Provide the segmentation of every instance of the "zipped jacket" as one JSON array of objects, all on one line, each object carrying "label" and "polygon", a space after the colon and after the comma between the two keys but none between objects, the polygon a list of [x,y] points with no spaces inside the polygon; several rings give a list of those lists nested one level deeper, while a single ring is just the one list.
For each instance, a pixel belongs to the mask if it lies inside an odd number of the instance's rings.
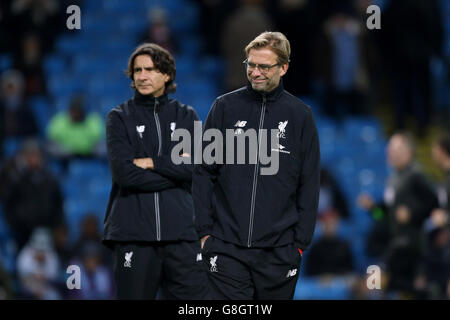
[{"label": "zipped jacket", "polygon": [[[183,128],[193,133],[194,121],[199,119],[193,108],[173,99],[169,99],[166,94],[157,98],[140,95],[137,90],[133,98],[114,108],[108,113],[106,123],[107,152],[112,176],[112,187],[104,221],[103,243],[108,246],[115,241],[154,241],[199,240],[193,224],[193,202],[191,194],[191,184],[193,164],[174,164],[171,159],[171,151],[176,142],[171,142],[171,135],[175,129]],[[134,158],[153,158],[154,170],[140,168],[133,164]]]},{"label": "zipped jacket", "polygon": [[[320,182],[320,152],[318,135],[312,110],[299,99],[284,90],[281,81],[279,86],[269,93],[262,94],[252,89],[249,82],[247,86],[221,96],[216,99],[207,117],[204,128],[205,132],[212,128],[220,130],[225,138],[227,129],[235,130],[235,138],[249,129],[255,129],[259,136],[257,150],[263,148],[261,141],[262,133],[267,135],[266,154],[277,153],[279,157],[279,168],[277,173],[272,175],[262,175],[260,170],[268,164],[263,165],[259,157],[261,153],[249,148],[245,149],[246,164],[226,164],[217,163],[196,165],[193,176],[193,192],[196,228],[200,237],[210,235],[241,246],[252,247],[275,247],[295,243],[299,249],[305,250],[311,242],[316,221]],[[271,146],[270,129],[278,130],[279,144]],[[228,151],[226,142],[222,153],[226,155]],[[258,159],[251,164],[249,159]],[[266,134],[261,129],[266,129]]]}]

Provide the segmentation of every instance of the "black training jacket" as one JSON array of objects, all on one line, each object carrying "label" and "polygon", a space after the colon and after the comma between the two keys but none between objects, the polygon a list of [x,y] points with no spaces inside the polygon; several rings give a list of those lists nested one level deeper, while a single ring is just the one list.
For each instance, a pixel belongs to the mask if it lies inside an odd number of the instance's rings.
[{"label": "black training jacket", "polygon": [[[249,159],[255,159],[257,151],[248,155],[249,148],[246,149],[246,164],[209,164],[196,165],[193,176],[192,191],[194,201],[196,229],[200,237],[210,234],[223,240],[246,247],[272,247],[295,243],[299,249],[305,250],[312,240],[317,213],[320,177],[320,153],[318,135],[312,110],[300,100],[284,90],[281,81],[279,86],[271,92],[263,95],[253,90],[250,84],[233,92],[221,96],[216,99],[205,122],[204,131],[213,128],[219,129],[225,138],[227,129],[235,129],[235,135],[242,134],[242,130],[253,129],[257,132],[261,129],[267,129],[268,151],[279,153],[279,169],[276,175],[260,175],[262,165],[258,161],[254,164],[249,164]],[[270,146],[270,129],[276,129],[279,133],[279,146]],[[224,145],[224,160],[227,151]],[[211,142],[204,143],[205,147]]]},{"label": "black training jacket", "polygon": [[[160,241],[183,240],[198,240],[198,236],[195,230],[193,222],[193,202],[191,194],[191,187],[193,164],[184,164],[176,165],[171,162],[171,151],[176,142],[171,142],[171,135],[174,129],[184,128],[192,133],[194,121],[199,119],[194,109],[164,95],[157,98],[140,95],[137,91],[132,99],[111,110],[107,115],[106,126],[107,150],[110,167],[112,174],[112,187],[105,217],[104,226],[103,242],[108,246],[113,241]],[[133,164],[133,159],[151,157],[154,162],[155,170],[141,169]]]}]

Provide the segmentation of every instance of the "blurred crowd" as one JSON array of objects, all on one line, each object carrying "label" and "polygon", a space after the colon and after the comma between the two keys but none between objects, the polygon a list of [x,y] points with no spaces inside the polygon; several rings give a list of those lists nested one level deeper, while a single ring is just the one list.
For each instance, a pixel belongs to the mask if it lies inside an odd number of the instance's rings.
[{"label": "blurred crowd", "polygon": [[[374,221],[365,245],[367,255],[382,268],[383,290],[376,298],[397,299],[450,299],[450,231],[448,218],[450,205],[450,139],[447,133],[450,105],[438,106],[433,95],[434,90],[430,67],[433,59],[439,59],[445,67],[446,81],[450,83],[450,55],[446,50],[442,1],[434,0],[374,0],[237,0],[231,1],[203,0],[194,2],[199,11],[198,32],[202,37],[203,44],[201,56],[216,56],[224,61],[224,73],[219,83],[223,93],[244,86],[246,80],[242,62],[245,58],[243,47],[260,32],[274,30],[283,32],[291,42],[292,51],[290,69],[284,78],[285,89],[298,97],[313,97],[321,107],[321,115],[339,122],[349,116],[369,115],[378,116],[382,110],[393,121],[387,129],[386,161],[392,170],[385,184],[384,199],[378,203],[371,194],[362,194],[356,199],[347,199],[339,182],[328,168],[323,168],[317,229],[321,235],[308,251],[304,269],[305,275],[326,280],[335,277],[345,277],[352,286],[352,297],[358,299],[375,298],[365,285],[364,275],[358,275],[349,241],[339,236],[337,230],[340,223],[350,218],[350,201],[356,201]],[[110,299],[114,297],[111,256],[100,244],[101,224],[97,214],[87,214],[81,225],[78,239],[69,239],[62,184],[49,167],[49,162],[58,162],[64,169],[74,159],[104,158],[104,118],[90,107],[82,93],[71,97],[67,106],[58,112],[51,110],[52,115],[43,131],[39,129],[36,117],[41,110],[33,110],[29,102],[36,96],[52,97],[48,90],[44,63],[46,56],[53,51],[55,41],[66,32],[66,7],[70,4],[84,5],[82,1],[32,0],[6,0],[0,2],[0,54],[11,58],[4,69],[0,60],[0,212],[16,249],[14,270],[8,272],[0,259],[0,298],[51,299]],[[138,39],[157,43],[174,53],[180,53],[182,38],[172,31],[166,11],[152,9],[148,25]],[[439,183],[426,174],[416,158],[416,141],[427,136],[434,127],[441,127],[443,134],[433,138],[432,152],[428,155],[444,177]],[[67,267],[73,264],[82,267],[82,290],[66,290]],[[366,8],[371,4],[379,4],[382,10],[381,30],[368,30]],[[10,150],[14,140],[19,144]]]}]

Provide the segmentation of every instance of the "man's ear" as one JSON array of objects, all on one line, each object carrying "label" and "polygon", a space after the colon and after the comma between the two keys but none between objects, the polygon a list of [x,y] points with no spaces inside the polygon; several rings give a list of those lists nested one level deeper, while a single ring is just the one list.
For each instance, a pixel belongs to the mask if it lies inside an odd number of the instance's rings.
[{"label": "man's ear", "polygon": [[166,74],[164,74],[164,80],[166,84],[170,79],[170,76]]},{"label": "man's ear", "polygon": [[285,65],[284,63],[281,67],[281,69],[280,76],[284,76],[286,73],[289,67],[289,65],[287,62]]}]

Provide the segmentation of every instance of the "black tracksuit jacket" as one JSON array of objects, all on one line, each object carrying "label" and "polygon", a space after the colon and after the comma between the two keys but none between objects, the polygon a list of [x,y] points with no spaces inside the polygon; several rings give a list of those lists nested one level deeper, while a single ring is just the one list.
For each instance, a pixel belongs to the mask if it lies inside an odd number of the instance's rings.
[{"label": "black tracksuit jacket", "polygon": [[[194,109],[164,95],[157,98],[142,96],[136,91],[132,99],[111,110],[107,115],[106,126],[107,150],[110,167],[112,174],[112,186],[104,223],[103,243],[108,246],[115,241],[155,241],[198,240],[198,236],[195,230],[193,222],[193,202],[191,194],[191,184],[193,164],[186,164],[176,165],[172,163],[170,155],[173,147],[177,142],[171,142],[172,129],[184,128],[193,133],[193,124],[198,118]],[[133,164],[133,159],[151,157],[154,163],[154,170],[139,168]]]},{"label": "black tracksuit jacket", "polygon": [[[263,95],[253,90],[250,84],[233,92],[221,96],[216,99],[205,122],[204,130],[215,128],[220,130],[225,138],[225,130],[240,127],[245,130],[252,128],[256,130],[267,129],[267,147],[279,151],[279,172],[274,175],[260,175],[261,164],[247,164],[228,164],[196,165],[193,176],[192,189],[194,201],[196,227],[200,237],[210,234],[221,239],[241,246],[252,247],[274,247],[294,243],[304,251],[312,240],[316,220],[320,182],[320,152],[318,135],[312,110],[300,100],[284,90],[281,81],[280,85],[271,92]],[[280,147],[270,145],[270,129],[284,129],[279,140]],[[246,148],[246,159],[255,158],[256,155],[249,155]]]}]

